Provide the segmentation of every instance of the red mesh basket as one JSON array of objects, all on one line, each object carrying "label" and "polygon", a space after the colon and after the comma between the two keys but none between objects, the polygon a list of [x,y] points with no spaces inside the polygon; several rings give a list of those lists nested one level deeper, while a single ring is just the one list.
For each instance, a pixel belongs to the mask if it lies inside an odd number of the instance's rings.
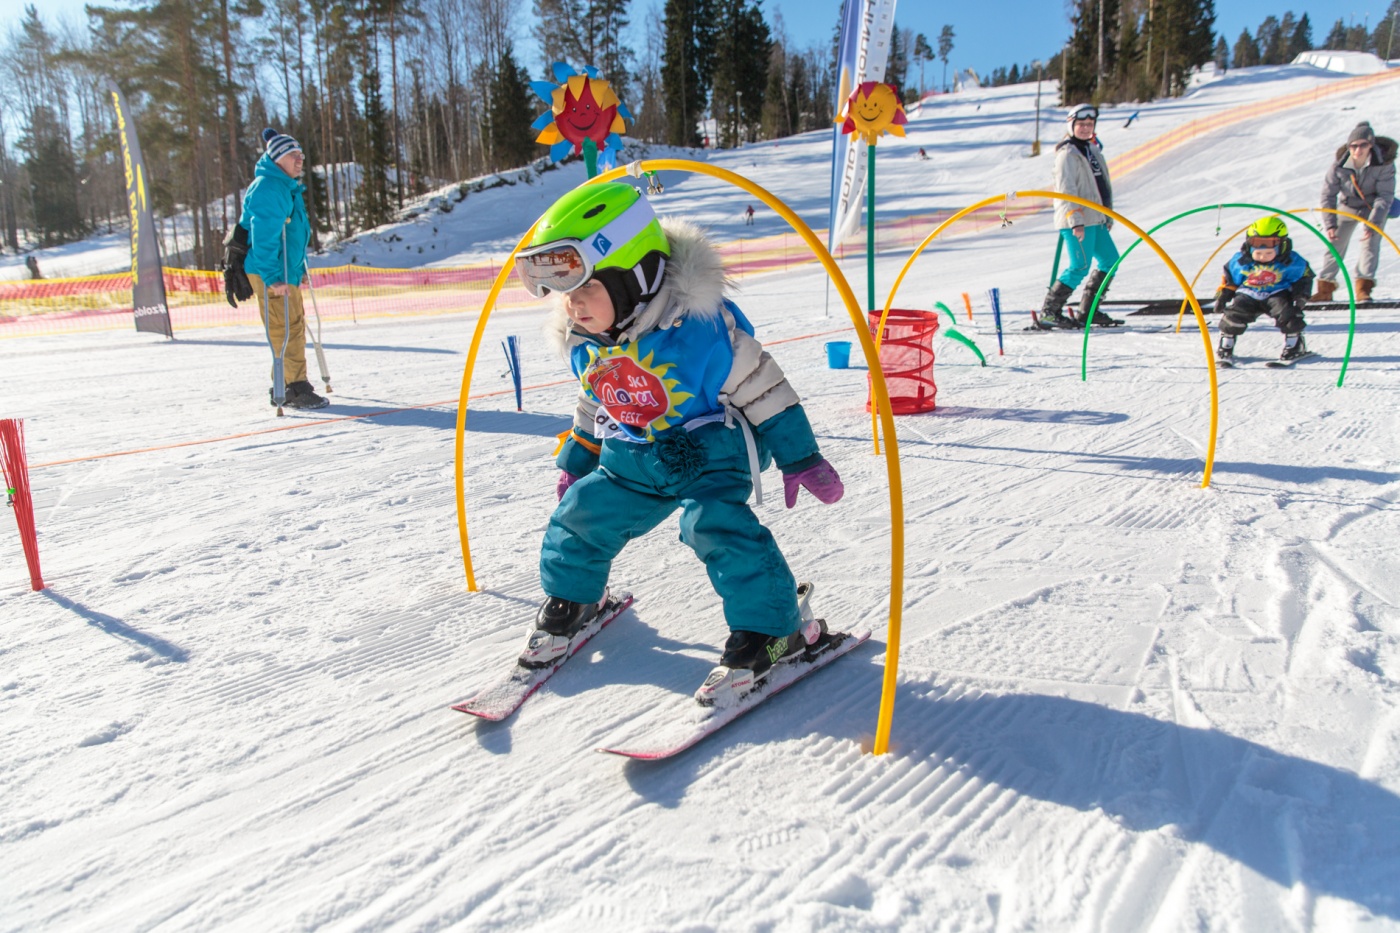
[{"label": "red mesh basket", "polygon": [[[939,326],[938,316],[932,312],[904,309],[891,309],[885,321],[885,332],[880,344],[880,361],[891,403],[891,412],[896,415],[921,413],[934,410],[937,390],[933,376],[934,353],[932,341]],[[872,337],[876,337],[881,311],[870,311],[869,321]],[[867,411],[873,410],[873,392],[867,401]]]}]

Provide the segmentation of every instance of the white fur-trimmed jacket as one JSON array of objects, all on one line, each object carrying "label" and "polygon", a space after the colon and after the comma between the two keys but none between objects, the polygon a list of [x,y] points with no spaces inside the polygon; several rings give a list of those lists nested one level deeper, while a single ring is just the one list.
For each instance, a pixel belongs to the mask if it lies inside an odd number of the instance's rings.
[{"label": "white fur-trimmed jacket", "polygon": [[[600,420],[599,387],[616,393],[616,388],[595,379],[591,389],[588,375],[605,362],[624,366],[638,384],[661,374],[680,415],[668,421],[665,414],[652,418],[651,408],[635,420],[632,441],[648,441],[655,430],[669,430],[740,415],[753,426],[780,467],[804,467],[819,458],[816,442],[795,392],[778,364],[751,333],[736,306],[725,302],[724,293],[728,284],[717,249],[695,225],[682,220],[664,217],[661,222],[671,248],[661,289],[653,299],[630,314],[618,308],[618,318],[624,329],[612,340],[575,329],[564,310],[564,296],[558,296],[545,328],[546,339],[572,366],[581,381],[573,429],[559,460],[560,467],[577,474],[582,452],[568,449],[580,444],[596,457],[601,423],[618,418],[623,404],[609,405]],[[713,367],[729,360],[727,375]],[[654,353],[671,353],[675,358],[653,358]],[[680,342],[666,339],[672,327]],[[715,340],[727,341],[728,348],[714,346]],[[677,411],[668,401],[662,411]],[[681,386],[674,386],[672,376],[680,377]]]},{"label": "white fur-trimmed jacket", "polygon": [[[1058,192],[1075,196],[1096,204],[1104,203],[1088,160],[1067,136],[1056,147],[1054,169],[1054,189]],[[1057,229],[1066,229],[1081,225],[1089,226],[1112,223],[1107,215],[1073,202],[1056,199],[1054,205],[1054,220]],[[1088,144],[1103,169],[1105,182],[1111,193],[1112,189],[1107,160],[1096,140]]]}]

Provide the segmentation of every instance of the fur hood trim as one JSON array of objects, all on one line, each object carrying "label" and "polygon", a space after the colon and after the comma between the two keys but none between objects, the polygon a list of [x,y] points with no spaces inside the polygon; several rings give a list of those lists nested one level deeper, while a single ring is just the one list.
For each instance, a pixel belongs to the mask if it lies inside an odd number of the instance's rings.
[{"label": "fur hood trim", "polygon": [[[1388,137],[1377,136],[1373,145],[1379,156],[1379,161],[1374,165],[1385,165],[1395,161],[1397,153],[1397,141]],[[1349,154],[1348,144],[1344,144],[1337,150],[1335,162],[1339,166],[1345,161]]]},{"label": "fur hood trim", "polygon": [[[688,315],[717,316],[722,312],[724,295],[734,284],[725,274],[719,252],[705,233],[695,224],[678,218],[662,217],[660,222],[671,249],[662,288],[653,300],[641,306],[618,342],[630,342],[651,331],[671,326],[680,317]],[[567,359],[572,346],[589,337],[575,333],[564,309],[565,295],[553,295],[552,310],[544,326],[545,338],[555,352]]]}]

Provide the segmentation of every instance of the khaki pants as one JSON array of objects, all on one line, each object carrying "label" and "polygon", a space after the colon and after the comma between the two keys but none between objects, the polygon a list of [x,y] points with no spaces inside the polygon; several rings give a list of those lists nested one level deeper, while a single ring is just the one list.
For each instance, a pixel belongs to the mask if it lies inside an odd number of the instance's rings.
[{"label": "khaki pants", "polygon": [[[282,353],[283,339],[287,339],[284,357],[284,385],[307,380],[307,371],[305,351],[305,323],[302,297],[299,287],[289,287],[285,304],[282,297],[267,297],[265,284],[259,276],[249,273],[248,278],[258,302],[263,319],[269,333],[274,356]],[[290,336],[285,336],[290,325]],[[270,303],[271,314],[267,311]]]}]

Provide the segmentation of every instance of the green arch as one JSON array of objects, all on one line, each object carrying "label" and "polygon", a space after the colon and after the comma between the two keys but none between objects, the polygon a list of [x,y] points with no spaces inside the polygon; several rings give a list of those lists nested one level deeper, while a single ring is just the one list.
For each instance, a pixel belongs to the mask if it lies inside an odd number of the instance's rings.
[{"label": "green arch", "polygon": [[[1293,213],[1282,209],[1260,204],[1232,202],[1206,205],[1180,213],[1161,222],[1148,231],[1149,235],[1178,220],[1204,211],[1234,208],[1257,210],[1288,217],[1309,230],[1327,247],[1337,261],[1341,273],[1344,278],[1349,295],[1350,315],[1348,338],[1342,366],[1337,383],[1338,388],[1343,385],[1353,346],[1356,320],[1356,309],[1355,294],[1351,278],[1345,267],[1343,259],[1331,242],[1321,231]],[[1096,293],[1088,314],[1089,321],[1097,310],[1108,283],[1112,280],[1121,264],[1144,239],[1140,236],[1120,256],[1110,269]],[[1087,360],[1090,326],[1085,326],[1081,364],[1081,381],[1087,381]]]}]

